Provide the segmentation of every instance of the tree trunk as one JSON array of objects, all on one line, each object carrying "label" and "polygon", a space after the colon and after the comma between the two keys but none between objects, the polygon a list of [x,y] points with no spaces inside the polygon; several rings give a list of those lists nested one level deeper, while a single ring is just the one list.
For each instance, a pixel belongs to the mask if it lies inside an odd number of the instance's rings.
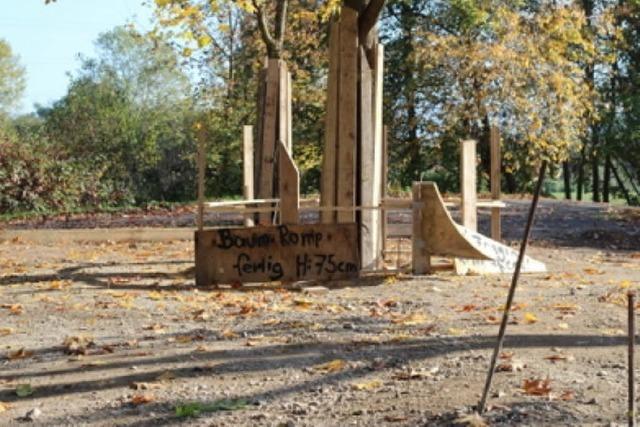
[{"label": "tree trunk", "polygon": [[611,163],[609,153],[605,157],[605,163],[603,181],[603,200],[606,204],[610,202],[610,186],[611,174],[610,163]]},{"label": "tree trunk", "polygon": [[600,186],[599,163],[599,159],[595,147],[594,148],[592,163],[592,198],[593,202],[601,202],[600,191]]},{"label": "tree trunk", "polygon": [[584,174],[585,152],[585,146],[584,144],[581,150],[580,159],[578,167],[578,172],[577,189],[576,200],[581,201],[583,197],[584,183]]},{"label": "tree trunk", "polygon": [[571,173],[570,166],[568,161],[564,161],[563,164],[563,169],[564,187],[565,199],[570,200],[572,199],[571,182]]},{"label": "tree trunk", "polygon": [[513,173],[505,172],[504,177],[505,175],[505,181],[508,193],[512,194],[516,193],[517,189],[517,183],[515,177]]}]

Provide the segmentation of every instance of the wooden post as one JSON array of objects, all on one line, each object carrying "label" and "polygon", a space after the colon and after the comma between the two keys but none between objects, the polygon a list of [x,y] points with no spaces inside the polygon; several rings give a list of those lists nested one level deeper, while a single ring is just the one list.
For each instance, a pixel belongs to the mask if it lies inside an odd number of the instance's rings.
[{"label": "wooden post", "polygon": [[[359,103],[359,130],[358,134],[360,153],[360,177],[359,181],[360,189],[360,197],[359,204],[365,206],[376,206],[375,198],[379,193],[379,181],[375,179],[379,176],[379,170],[376,166],[375,161],[376,149],[374,140],[373,101],[372,71],[370,67],[363,47],[359,47],[360,55]],[[366,270],[372,270],[377,269],[378,261],[378,212],[373,210],[367,210],[360,213],[360,241],[361,269]]]},{"label": "wooden post", "polygon": [[[383,126],[382,139],[382,153],[381,176],[381,200],[384,201],[387,197],[388,164],[388,130],[387,126]],[[382,261],[387,249],[387,228],[388,214],[383,205],[381,212],[381,245]]]},{"label": "wooden post", "polygon": [[[497,201],[501,200],[501,154],[500,133],[498,128],[493,125],[490,129],[490,156],[491,162],[490,167],[491,171],[490,182],[492,200]],[[491,209],[491,238],[497,241],[501,241],[501,209],[496,207]]]},{"label": "wooden post", "polygon": [[286,149],[290,152],[289,129],[289,101],[288,103],[289,95],[289,75],[286,63],[283,61],[279,61],[279,67],[278,76],[279,80],[278,85],[278,97],[277,101],[278,105],[278,112],[277,116],[278,126],[277,140],[282,141]]},{"label": "wooden post", "polygon": [[[356,166],[357,120],[358,28],[358,12],[350,7],[343,7],[340,19],[340,50],[339,91],[339,116],[337,154],[337,186],[336,205],[340,207],[353,207],[355,203]],[[337,213],[337,223],[349,223],[355,221],[355,211],[342,210]]]},{"label": "wooden post", "polygon": [[280,203],[280,220],[281,224],[298,224],[299,220],[299,173],[290,153],[283,142],[279,140],[278,147],[278,153],[279,175],[278,179]]},{"label": "wooden post", "polygon": [[[262,118],[263,122],[262,129],[263,131],[261,143],[261,162],[258,192],[258,198],[273,198],[274,172],[274,160],[278,128],[277,124],[278,110],[279,81],[280,61],[275,59],[269,59],[268,64],[264,108],[264,114]],[[260,224],[272,224],[272,214],[268,213],[260,213]]]},{"label": "wooden post", "polygon": [[413,274],[418,275],[428,274],[431,270],[430,256],[427,252],[426,243],[423,237],[424,200],[422,196],[422,182],[414,182],[412,187],[413,201],[413,214],[412,247],[412,266]]},{"label": "wooden post", "polygon": [[[326,104],[325,131],[325,140],[321,181],[321,206],[327,208],[336,206],[336,169],[338,106],[338,100],[340,44],[340,23],[335,21],[331,23],[329,41],[329,65],[328,84]],[[326,210],[321,212],[321,223],[334,223],[336,218],[336,212]]]},{"label": "wooden post", "polygon": [[[253,126],[244,125],[243,130],[243,195],[246,200],[254,199],[254,157],[253,134]],[[253,214],[247,214],[245,217],[245,226],[249,227],[254,225]]]},{"label": "wooden post", "polygon": [[205,169],[206,165],[205,152],[206,135],[204,127],[201,123],[197,123],[197,140],[198,144],[197,157],[198,179],[198,204],[197,227],[198,231],[202,231],[204,227],[204,213],[205,191]]},{"label": "wooden post", "polygon": [[461,205],[462,225],[467,228],[473,231],[477,231],[477,191],[476,186],[477,180],[476,140],[462,140],[460,143],[461,150],[460,155],[460,176],[461,198]]},{"label": "wooden post", "polygon": [[287,71],[287,94],[286,98],[287,112],[287,134],[288,150],[293,156],[293,148],[292,125],[292,84],[291,73]]}]

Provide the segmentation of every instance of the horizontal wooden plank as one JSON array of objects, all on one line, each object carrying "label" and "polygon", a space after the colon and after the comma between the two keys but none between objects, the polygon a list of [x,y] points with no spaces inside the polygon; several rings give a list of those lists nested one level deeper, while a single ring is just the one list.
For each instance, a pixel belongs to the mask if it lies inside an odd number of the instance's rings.
[{"label": "horizontal wooden plank", "polygon": [[277,281],[286,282],[309,280],[330,280],[354,278],[358,276],[360,268],[358,252],[357,227],[355,223],[348,224],[328,224],[264,226],[245,228],[231,228],[197,231],[195,235],[196,249],[196,281],[199,286],[221,283],[248,283]]}]

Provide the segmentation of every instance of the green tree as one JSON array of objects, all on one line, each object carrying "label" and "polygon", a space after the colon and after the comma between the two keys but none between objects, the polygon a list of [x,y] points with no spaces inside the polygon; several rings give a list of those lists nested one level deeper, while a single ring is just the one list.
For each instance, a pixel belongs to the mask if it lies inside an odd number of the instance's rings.
[{"label": "green tree", "polygon": [[0,38],[0,114],[9,114],[14,108],[18,107],[26,86],[25,73],[24,67],[20,65],[18,57],[13,53],[9,44],[4,40]]}]

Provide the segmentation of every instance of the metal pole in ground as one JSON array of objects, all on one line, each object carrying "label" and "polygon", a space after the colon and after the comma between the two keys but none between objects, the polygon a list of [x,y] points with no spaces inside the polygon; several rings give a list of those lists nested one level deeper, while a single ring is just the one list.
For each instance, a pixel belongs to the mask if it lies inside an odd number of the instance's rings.
[{"label": "metal pole in ground", "polygon": [[485,410],[486,402],[489,393],[498,356],[503,344],[510,311],[520,274],[522,264],[529,239],[536,209],[541,191],[548,161],[544,160],[540,168],[538,179],[529,212],[524,235],[521,245],[506,304],[504,310],[497,341],[494,350],[483,393],[478,408],[478,413],[482,414]]},{"label": "metal pole in ground", "polygon": [[635,292],[631,291],[627,293],[628,301],[628,416],[628,425],[631,427],[636,427],[635,404],[635,384],[634,365],[635,343]]}]

